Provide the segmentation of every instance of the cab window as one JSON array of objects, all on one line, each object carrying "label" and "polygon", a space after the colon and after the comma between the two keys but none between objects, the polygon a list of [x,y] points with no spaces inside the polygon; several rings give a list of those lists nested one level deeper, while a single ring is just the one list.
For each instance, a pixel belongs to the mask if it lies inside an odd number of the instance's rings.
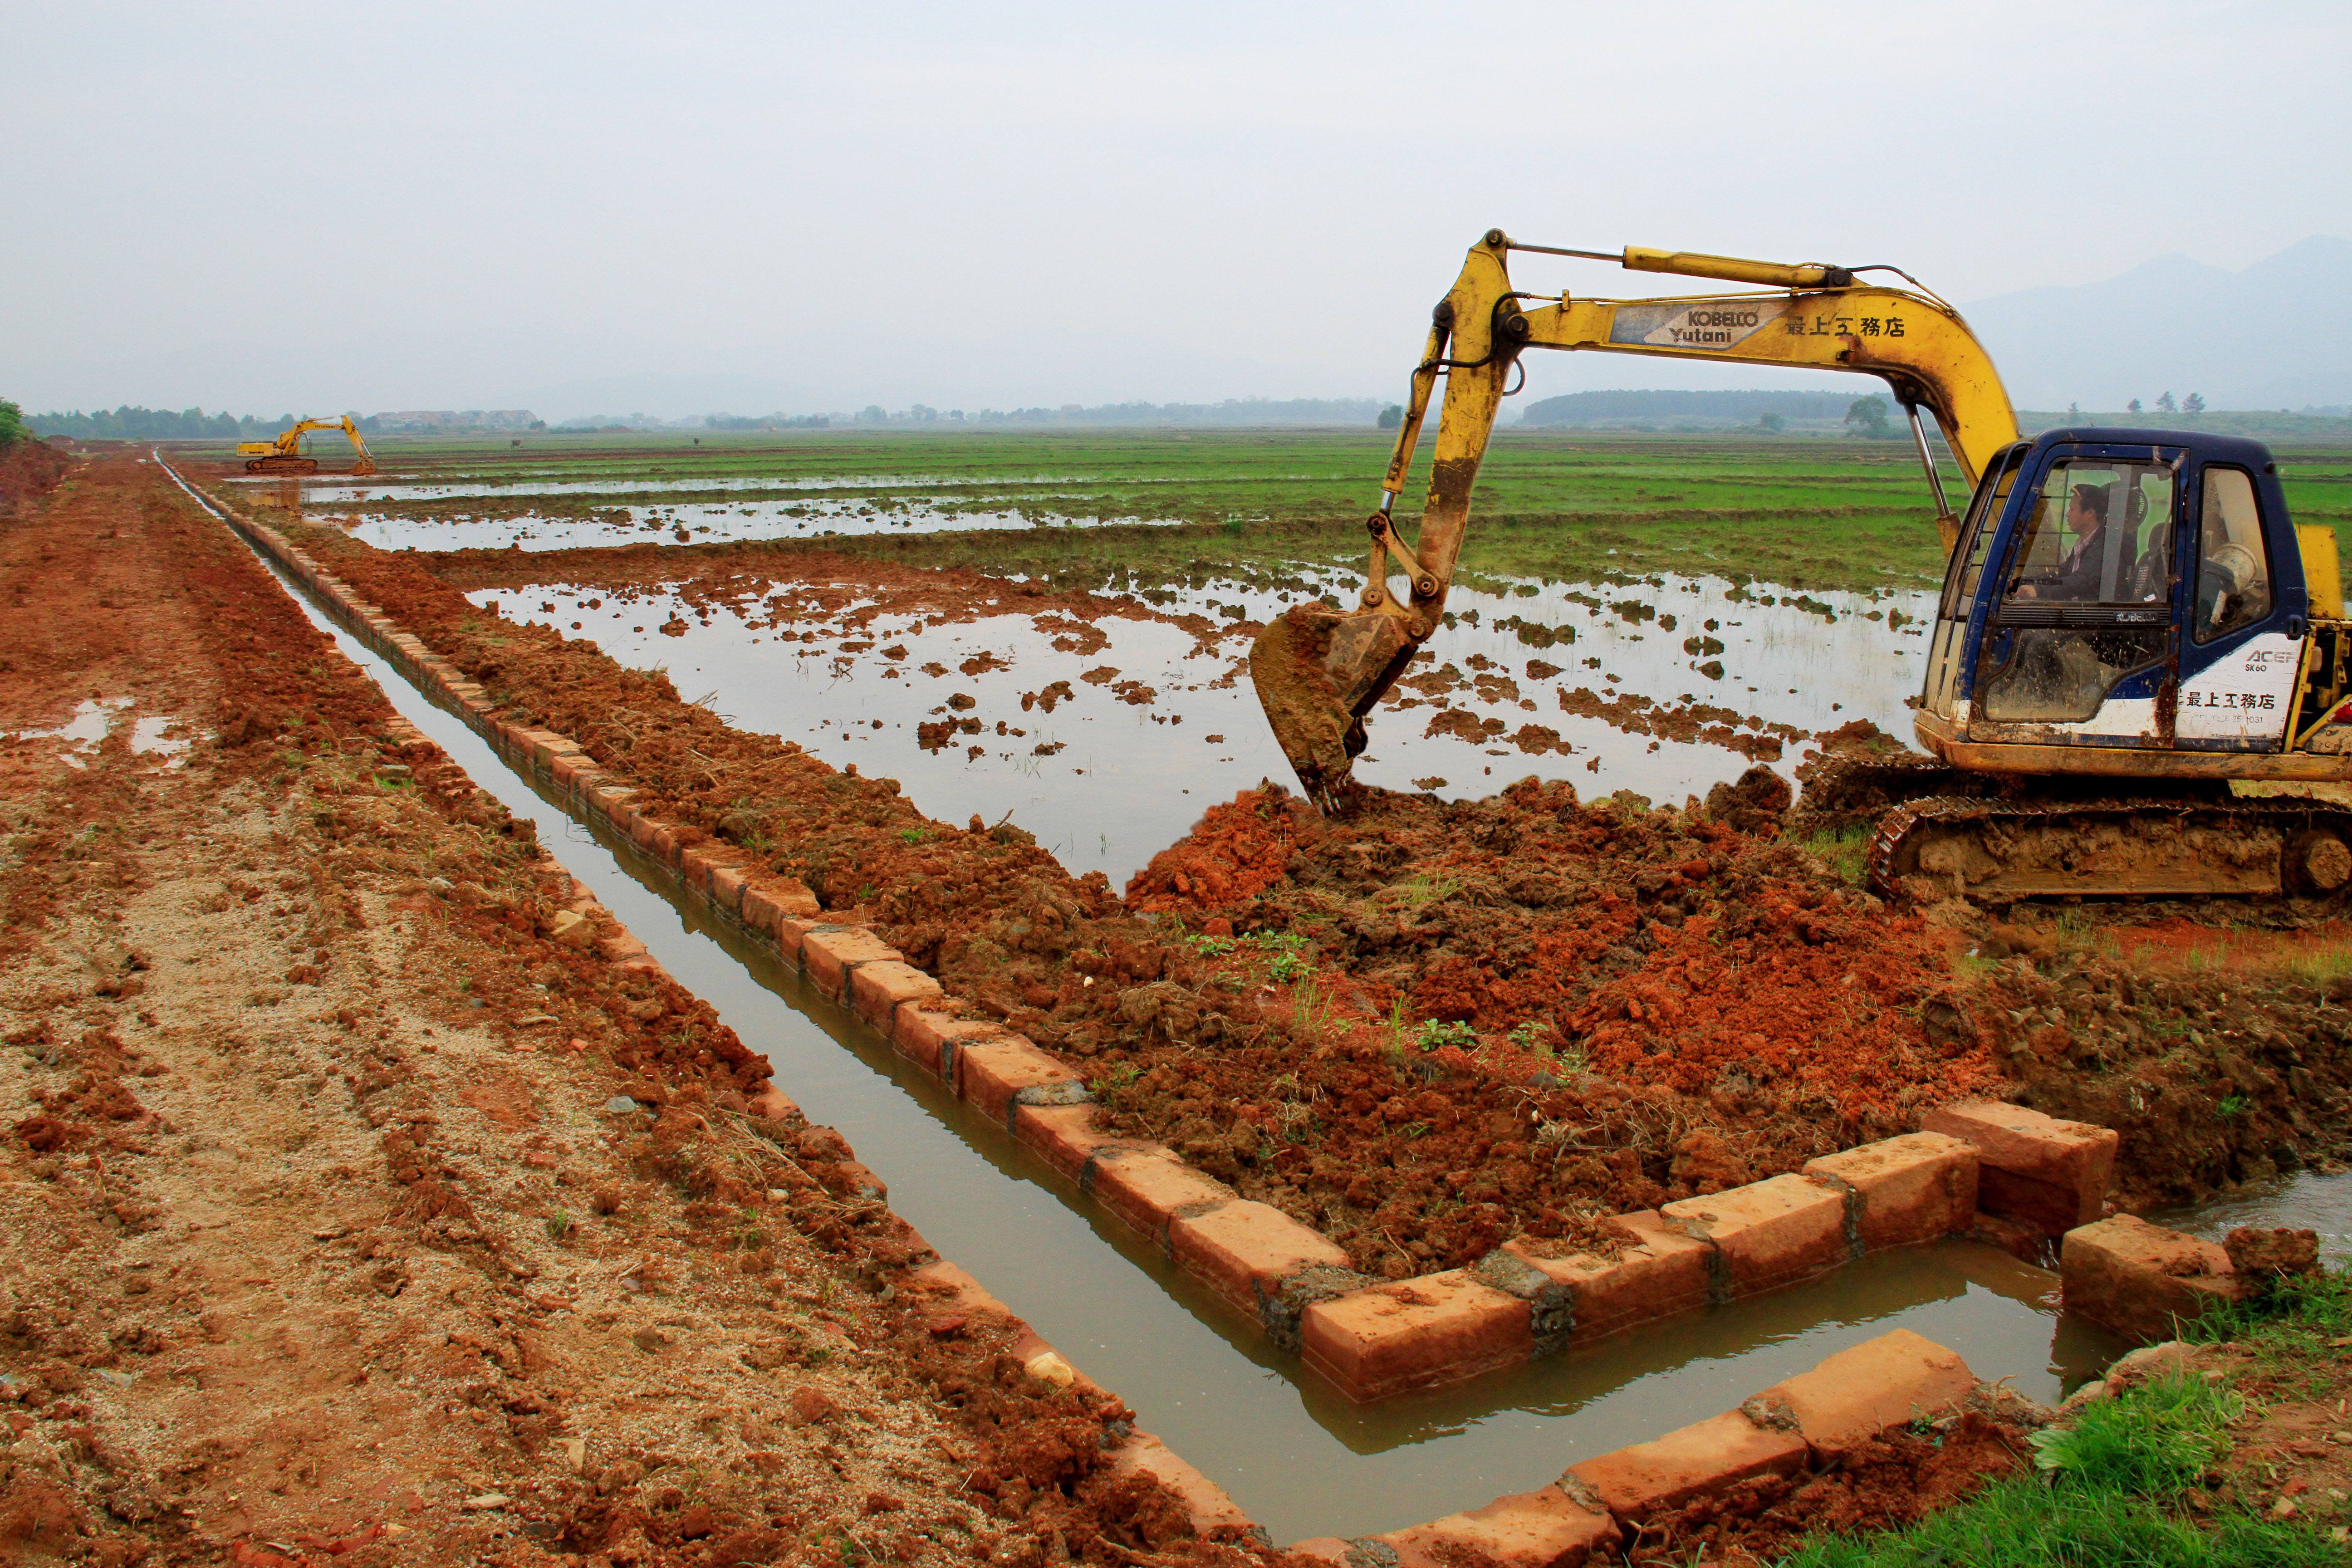
[{"label": "cab window", "polygon": [[2010,602],[2051,601],[2116,605],[2158,604],[2168,597],[2173,481],[2170,465],[2148,462],[2074,460],[2054,464],[2044,477],[2013,556],[2004,596]]},{"label": "cab window", "polygon": [[1965,522],[1959,546],[1955,552],[1954,569],[1941,615],[1946,618],[1968,616],[2009,494],[2023,462],[2024,451],[2019,448],[1997,472],[1979,485]]},{"label": "cab window", "polygon": [[2204,472],[2199,536],[2199,565],[2194,612],[2195,641],[2203,644],[2268,617],[2273,604],[2268,556],[2252,475],[2237,468],[2210,467]]}]

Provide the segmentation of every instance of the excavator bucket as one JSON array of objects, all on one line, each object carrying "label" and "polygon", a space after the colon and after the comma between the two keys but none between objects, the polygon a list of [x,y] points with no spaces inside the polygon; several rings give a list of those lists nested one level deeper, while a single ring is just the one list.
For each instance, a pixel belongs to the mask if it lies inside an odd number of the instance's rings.
[{"label": "excavator bucket", "polygon": [[1254,643],[1250,657],[1250,674],[1269,725],[1310,801],[1327,816],[1348,816],[1361,800],[1361,789],[1351,777],[1352,762],[1366,745],[1362,718],[1387,687],[1391,668],[1411,649],[1402,628],[1393,617],[1374,611],[1345,614],[1320,603],[1296,605],[1269,624]]}]

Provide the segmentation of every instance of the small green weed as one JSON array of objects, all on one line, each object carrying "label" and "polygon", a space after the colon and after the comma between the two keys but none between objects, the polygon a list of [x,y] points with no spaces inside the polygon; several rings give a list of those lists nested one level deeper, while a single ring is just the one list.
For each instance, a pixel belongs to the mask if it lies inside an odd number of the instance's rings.
[{"label": "small green weed", "polygon": [[1801,842],[1800,847],[1822,861],[1842,880],[1853,886],[1861,886],[1865,879],[1869,827],[1857,826],[1832,832],[1821,832],[1811,835]]},{"label": "small green weed", "polygon": [[1232,940],[1203,934],[1190,934],[1182,939],[1193,952],[1204,956],[1221,956],[1233,952],[1235,944]]},{"label": "small green weed", "polygon": [[910,845],[919,844],[928,840],[930,836],[928,830],[920,827],[908,827],[898,830],[898,836],[902,842]]},{"label": "small green weed", "polygon": [[558,1209],[546,1216],[543,1223],[547,1234],[551,1240],[562,1241],[569,1233],[572,1226],[572,1222],[567,1212]]},{"label": "small green weed", "polygon": [[1297,952],[1286,951],[1276,953],[1269,967],[1269,977],[1278,983],[1288,983],[1309,972],[1310,966],[1307,959]]},{"label": "small green weed", "polygon": [[2179,1373],[2147,1384],[2126,1396],[2085,1405],[2071,1426],[2046,1428],[2031,1436],[2038,1468],[2105,1489],[2141,1494],[2173,1493],[2198,1482],[2206,1468],[2228,1450],[2227,1426],[2243,1413],[2240,1397],[2193,1374]]},{"label": "small green weed", "polygon": [[2245,1115],[2252,1108],[2252,1100],[2246,1097],[2233,1093],[2223,1098],[2216,1103],[2214,1110],[2217,1119],[2232,1120]]},{"label": "small green weed", "polygon": [[1432,1019],[1423,1021],[1415,1038],[1420,1049],[1424,1052],[1433,1052],[1450,1046],[1468,1050],[1475,1049],[1478,1042],[1475,1029],[1466,1021],[1443,1021]]}]

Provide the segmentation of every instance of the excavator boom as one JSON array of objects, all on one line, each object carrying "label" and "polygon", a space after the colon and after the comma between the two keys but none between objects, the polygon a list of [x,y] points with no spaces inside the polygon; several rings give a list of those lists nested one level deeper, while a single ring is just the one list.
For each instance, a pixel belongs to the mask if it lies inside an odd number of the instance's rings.
[{"label": "excavator boom", "polygon": [[[1517,356],[1534,347],[1858,372],[1885,379],[1911,417],[1923,460],[1930,458],[1919,411],[1932,416],[1972,486],[1992,457],[2019,438],[2013,412],[1991,361],[1956,310],[1924,291],[1854,282],[1854,269],[1813,263],[1797,266],[1634,248],[1613,254],[1517,245],[1493,229],[1470,250],[1454,285],[1435,310],[1376,510],[1366,522],[1371,540],[1368,581],[1354,611],[1297,605],[1268,626],[1251,651],[1251,674],[1271,727],[1310,798],[1326,813],[1345,813],[1357,798],[1349,766],[1364,746],[1362,722],[1439,621],[1465,530],[1474,483]],[[1507,258],[1513,248],[1616,261],[1630,268],[1767,285],[1773,292],[1644,300],[1593,300],[1531,295],[1511,288]],[[1444,383],[1426,500],[1416,540],[1407,544],[1392,519],[1440,377]],[[1958,530],[1929,461],[1947,550]],[[1399,573],[1407,580],[1402,599],[1391,585]]]}]

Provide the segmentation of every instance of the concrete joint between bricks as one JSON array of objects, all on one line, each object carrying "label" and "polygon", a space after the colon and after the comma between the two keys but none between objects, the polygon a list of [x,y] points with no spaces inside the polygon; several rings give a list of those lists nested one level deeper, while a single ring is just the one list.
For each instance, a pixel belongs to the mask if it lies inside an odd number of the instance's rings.
[{"label": "concrete joint between bricks", "polygon": [[1576,1299],[1572,1289],[1551,1279],[1517,1255],[1498,1247],[1467,1270],[1477,1281],[1528,1302],[1537,1360],[1554,1355],[1566,1348],[1574,1332]]},{"label": "concrete joint between bricks", "polygon": [[1867,1254],[1861,1229],[1864,1200],[1861,1190],[1833,1173],[1807,1173],[1807,1179],[1839,1193],[1843,1200],[1843,1226],[1849,1258],[1858,1260]]}]

